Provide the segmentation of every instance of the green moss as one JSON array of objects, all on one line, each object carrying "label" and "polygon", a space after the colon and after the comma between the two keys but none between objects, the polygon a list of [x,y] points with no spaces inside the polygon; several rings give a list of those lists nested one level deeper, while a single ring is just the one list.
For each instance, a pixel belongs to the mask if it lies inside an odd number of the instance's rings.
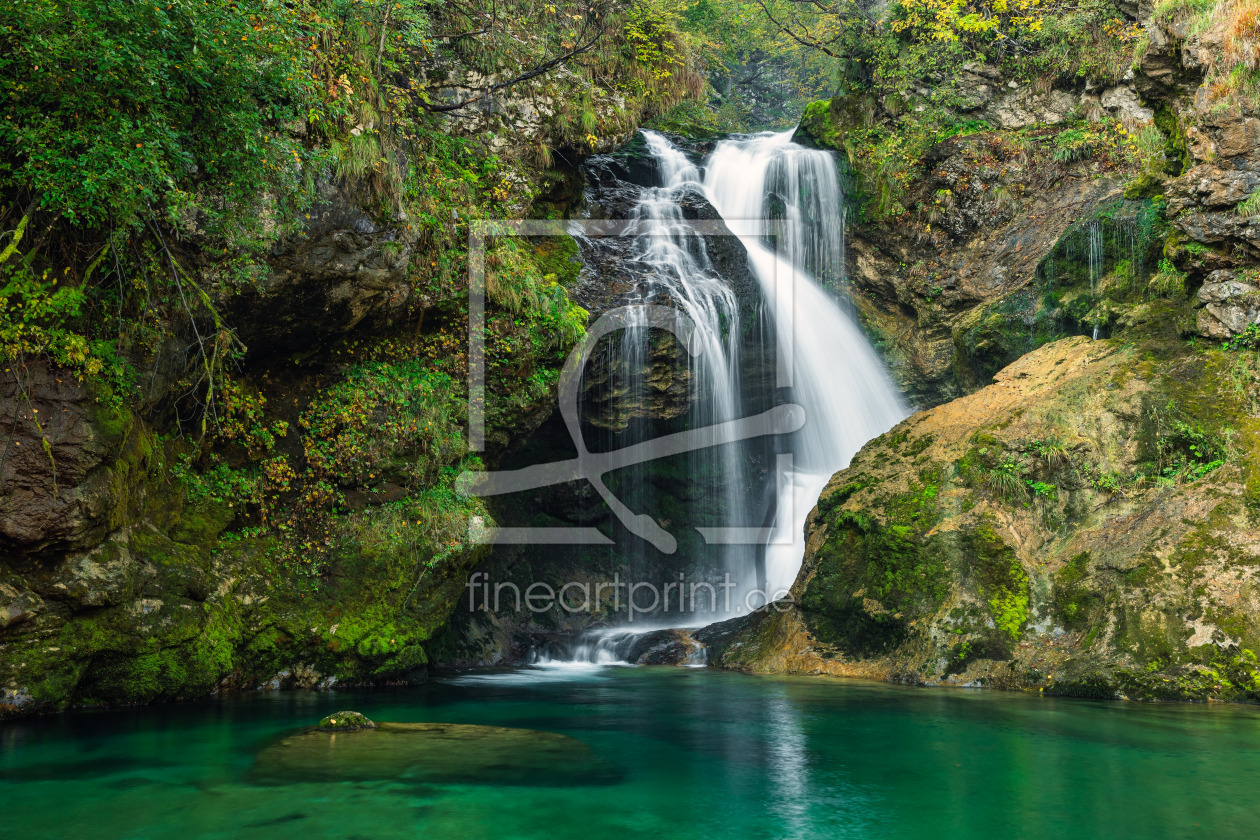
[{"label": "green moss", "polygon": [[935,440],[935,436],[930,434],[922,436],[909,445],[905,450],[907,456],[912,457],[917,456],[930,447]]},{"label": "green moss", "polygon": [[960,543],[964,553],[966,570],[976,581],[980,592],[989,607],[990,616],[999,633],[1010,642],[1017,641],[1028,618],[1029,600],[1029,578],[1013,549],[997,534],[991,523],[986,521],[978,527],[962,532]]},{"label": "green moss", "polygon": [[365,729],[375,729],[378,725],[363,714],[352,711],[340,711],[326,716],[319,721],[317,728],[321,731],[357,731]]},{"label": "green moss", "polygon": [[1058,696],[1073,697],[1084,699],[1114,699],[1120,694],[1120,688],[1113,675],[1101,673],[1095,673],[1079,677],[1053,682],[1044,689],[1045,693]]},{"label": "green moss", "polygon": [[1179,665],[1175,660],[1165,657],[1150,659],[1144,667],[1119,670],[1116,674],[1117,687],[1126,696],[1132,699],[1155,701],[1201,701],[1210,699],[1232,701],[1255,701],[1260,699],[1260,671],[1255,654],[1251,650],[1234,648],[1223,650],[1206,645],[1200,660]]},{"label": "green moss", "polygon": [[798,132],[815,143],[836,150],[843,150],[843,122],[845,111],[842,98],[838,97],[831,100],[817,101],[807,105],[800,120]]},{"label": "green moss", "polygon": [[575,241],[569,236],[541,237],[534,241],[534,259],[543,275],[552,277],[564,287],[571,287],[576,281],[582,266],[579,249]]},{"label": "green moss", "polygon": [[1152,173],[1144,172],[1126,186],[1124,192],[1124,197],[1128,199],[1135,199],[1154,198],[1161,195],[1164,188],[1164,179]]},{"label": "green moss", "polygon": [[1168,159],[1167,172],[1174,177],[1179,176],[1193,166],[1193,157],[1190,151],[1187,136],[1171,106],[1163,102],[1155,112],[1154,123],[1167,140],[1166,155]]},{"label": "green moss", "polygon": [[1091,585],[1092,579],[1089,569],[1090,554],[1083,552],[1074,557],[1066,564],[1052,575],[1052,589],[1051,604],[1055,617],[1065,627],[1076,630],[1083,630],[1097,624],[1104,604],[1104,597],[1095,584]]},{"label": "green moss", "polygon": [[810,621],[811,630],[825,641],[848,653],[865,654],[887,650],[904,640],[911,620],[937,611],[950,590],[945,548],[939,538],[923,539],[938,518],[936,502],[940,472],[926,472],[924,482],[882,504],[886,520],[842,510],[829,525],[828,537],[817,553],[816,569],[799,603]]},{"label": "green moss", "polygon": [[834,513],[856,494],[869,487],[873,486],[874,482],[869,477],[862,475],[855,475],[836,491],[829,494],[824,494],[818,501],[819,513],[824,517],[829,517]]}]

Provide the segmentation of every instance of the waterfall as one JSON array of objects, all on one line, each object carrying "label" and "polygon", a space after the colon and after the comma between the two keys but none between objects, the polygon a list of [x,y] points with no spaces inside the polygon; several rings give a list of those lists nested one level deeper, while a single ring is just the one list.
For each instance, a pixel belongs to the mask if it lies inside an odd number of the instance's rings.
[{"label": "waterfall", "polygon": [[[547,641],[535,649],[535,663],[622,664],[647,632],[747,614],[748,597],[755,589],[773,597],[790,589],[804,556],[804,521],[826,483],[867,442],[906,417],[908,408],[839,292],[845,280],[844,201],[832,155],[791,143],[789,131],[720,141],[701,170],[661,134],[644,131],[661,185],[639,190],[629,214],[630,250],[620,252],[637,277],[630,303],[673,305],[689,317],[704,351],[687,360],[692,403],[685,425],[696,428],[751,416],[754,399],[804,407],[805,423],[796,433],[770,442],[743,441],[689,454],[688,476],[696,495],[723,515],[722,527],[703,528],[694,508],[691,522],[673,522],[675,529],[694,527],[717,552],[719,568],[699,570],[700,558],[683,555],[698,579],[726,575],[738,586],[720,610],[715,600],[685,616],[656,615],[651,622],[588,631],[570,639]],[[645,394],[651,336],[646,320],[636,327],[632,314],[605,355],[604,388],[616,399],[641,400]],[[696,193],[704,196],[743,246],[751,272],[744,297],[736,297],[730,278],[720,277],[701,237],[684,215],[683,206],[695,206]],[[757,338],[770,343],[777,369],[768,393],[741,394],[741,340],[752,355]],[[643,465],[623,470],[615,479],[618,494],[633,510],[644,510],[652,489]],[[760,331],[752,338],[741,333],[741,306],[760,306]],[[734,532],[761,534],[762,544],[740,545],[713,535]],[[640,430],[619,429],[606,442],[610,448],[628,445]],[[749,465],[755,462],[768,469],[751,488]],[[631,566],[643,562],[638,545],[631,543]],[[586,248],[605,247],[586,240]]]},{"label": "waterfall", "polygon": [[[826,483],[867,441],[891,428],[909,412],[877,354],[853,318],[841,306],[836,295],[820,287],[814,276],[838,285],[844,278],[843,227],[844,200],[831,154],[793,144],[790,131],[720,141],[707,162],[704,181],[708,196],[727,224],[743,241],[775,324],[780,362],[790,383],[790,398],[805,408],[807,421],[790,448],[794,461],[779,490],[773,534],[766,548],[766,590],[785,590],[793,583],[804,555],[804,521]],[[768,235],[777,227],[773,246]]]},{"label": "waterfall", "polygon": [[[568,638],[553,638],[535,643],[530,656],[530,664],[534,666],[597,665],[631,665],[635,659],[655,646],[662,644],[672,647],[678,644],[679,636],[669,629],[651,628],[633,628],[621,626],[591,630]],[[707,648],[691,639],[691,649],[679,663],[699,667],[707,664]]]},{"label": "waterfall", "polygon": [[[642,305],[670,305],[685,313],[694,326],[702,351],[687,359],[689,386],[696,399],[687,415],[687,427],[698,428],[738,419],[741,414],[739,333],[739,303],[733,290],[713,268],[704,240],[684,217],[679,201],[685,191],[703,192],[699,171],[684,154],[656,133],[644,132],[648,148],[656,163],[663,185],[641,189],[625,232],[633,239],[627,258],[642,268],[642,282],[637,296]],[[750,507],[742,474],[746,470],[747,448],[742,444],[730,444],[713,449],[690,452],[687,475],[703,502],[688,512],[698,520],[715,508],[727,519],[740,519]],[[630,312],[630,327],[621,331],[610,357],[609,383],[620,399],[641,402],[646,394],[645,374],[649,369],[651,336],[646,320],[636,324]],[[717,545],[720,569],[748,591],[757,585],[755,546]],[[651,507],[643,494],[651,492],[645,463],[621,471],[613,480],[619,496],[635,511]],[[634,434],[607,443],[610,448],[628,443]],[[632,553],[631,579],[642,579],[641,569],[634,568]],[[717,603],[705,603],[705,612],[720,613]],[[629,537],[633,546],[646,552],[645,545]]]}]

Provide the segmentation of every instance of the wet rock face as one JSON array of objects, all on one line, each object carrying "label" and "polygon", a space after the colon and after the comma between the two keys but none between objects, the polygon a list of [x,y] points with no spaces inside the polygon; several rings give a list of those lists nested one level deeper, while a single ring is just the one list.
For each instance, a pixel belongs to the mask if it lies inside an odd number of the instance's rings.
[{"label": "wet rock face", "polygon": [[43,605],[42,600],[34,593],[22,587],[20,583],[16,586],[12,585],[0,584],[0,631],[4,630],[21,622],[29,620],[38,615]]},{"label": "wet rock face", "polygon": [[1039,265],[1079,220],[1122,197],[1124,177],[1094,174],[1085,166],[1032,166],[1001,133],[949,139],[932,150],[927,161],[928,174],[914,193],[930,210],[926,223],[870,225],[849,228],[848,252],[851,295],[867,328],[881,344],[892,373],[915,404],[930,406],[963,394],[988,380],[969,371],[970,334],[985,319],[988,305],[1034,288]]},{"label": "wet rock face", "polygon": [[28,553],[83,550],[99,543],[107,534],[124,524],[135,486],[127,480],[131,473],[145,470],[152,442],[137,428],[128,409],[100,403],[73,377],[39,361],[7,369],[0,380],[0,425],[5,430],[0,447],[0,546]]},{"label": "wet rock face", "polygon": [[[598,429],[623,432],[638,421],[671,421],[685,416],[695,399],[687,356],[672,334],[655,329],[636,370],[627,369],[614,341],[606,341],[595,352],[583,382],[583,420]],[[594,316],[623,305],[641,302],[653,296],[653,267],[637,260],[631,236],[588,237],[580,240],[585,268],[572,297]],[[735,294],[742,323],[731,326],[754,334],[761,295],[743,245],[727,227],[698,184],[679,187],[676,196],[684,220],[701,222],[709,229],[699,237],[714,271]],[[614,154],[595,156],[584,167],[587,184],[586,204],[594,221],[622,222],[631,219],[644,189],[658,187],[660,176],[642,138]],[[644,382],[643,399],[629,400],[626,382]],[[761,377],[757,371],[748,371],[745,378],[753,382]],[[669,305],[669,301],[655,296],[652,301]]]},{"label": "wet rock face", "polygon": [[828,485],[808,520],[806,561],[792,591],[797,607],[782,615],[769,612],[714,638],[714,657],[725,666],[757,671],[853,675],[914,682],[968,684],[1150,699],[1260,699],[1260,669],[1254,654],[1260,644],[1260,524],[1254,503],[1260,498],[1260,468],[1249,454],[1260,450],[1260,415],[1251,393],[1239,392],[1222,372],[1237,361],[1226,352],[1195,353],[1180,342],[1151,342],[1137,347],[1072,337],[1035,350],[999,373],[993,386],[913,416],[865,447]]},{"label": "wet rock face", "polygon": [[418,239],[404,220],[380,220],[363,209],[370,204],[361,186],[325,182],[321,187],[323,200],[312,209],[310,222],[303,236],[287,239],[277,244],[268,260],[270,270],[258,285],[227,301],[228,318],[251,351],[273,353],[308,351],[331,339],[357,329],[380,328],[406,313],[411,292],[406,273]]},{"label": "wet rock face", "polygon": [[1077,107],[1078,97],[1071,92],[1063,90],[1053,90],[1045,94],[1036,94],[1023,87],[1016,87],[1008,90],[985,107],[984,114],[993,124],[1003,129],[1011,130],[1024,128],[1037,124],[1052,124],[1061,122]]},{"label": "wet rock face", "polygon": [[1260,118],[1242,107],[1222,108],[1216,104],[1213,90],[1201,84],[1212,57],[1224,49],[1228,32],[1222,24],[1195,35],[1175,26],[1166,31],[1155,25],[1147,27],[1152,43],[1142,61],[1138,77],[1139,89],[1148,99],[1158,97],[1184,128],[1187,157],[1186,171],[1166,185],[1169,217],[1180,231],[1194,241],[1211,247],[1214,253],[1200,260],[1209,269],[1235,266],[1253,262],[1260,254],[1260,223],[1256,218],[1239,215],[1236,206],[1260,190]]}]

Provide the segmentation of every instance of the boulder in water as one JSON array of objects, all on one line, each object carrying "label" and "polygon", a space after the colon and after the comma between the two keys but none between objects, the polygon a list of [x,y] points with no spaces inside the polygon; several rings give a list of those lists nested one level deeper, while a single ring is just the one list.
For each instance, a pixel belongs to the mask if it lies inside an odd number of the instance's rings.
[{"label": "boulder in water", "polygon": [[377,725],[361,713],[350,711],[343,711],[334,713],[323,718],[318,725],[318,731],[327,732],[359,731],[365,729],[376,729]]}]

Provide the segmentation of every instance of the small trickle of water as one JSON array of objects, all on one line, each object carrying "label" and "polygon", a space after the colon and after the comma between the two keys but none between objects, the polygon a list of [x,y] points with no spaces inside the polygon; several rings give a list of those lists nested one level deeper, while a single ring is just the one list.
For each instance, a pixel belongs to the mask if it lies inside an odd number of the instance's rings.
[{"label": "small trickle of water", "polygon": [[[1104,266],[1105,252],[1101,222],[1097,219],[1092,219],[1089,225],[1088,232],[1088,265],[1090,285],[1090,297],[1095,306],[1097,305],[1097,295],[1096,291],[1098,280],[1101,278]],[[1096,319],[1092,336],[1093,340],[1097,340],[1099,336],[1099,326]]]}]

